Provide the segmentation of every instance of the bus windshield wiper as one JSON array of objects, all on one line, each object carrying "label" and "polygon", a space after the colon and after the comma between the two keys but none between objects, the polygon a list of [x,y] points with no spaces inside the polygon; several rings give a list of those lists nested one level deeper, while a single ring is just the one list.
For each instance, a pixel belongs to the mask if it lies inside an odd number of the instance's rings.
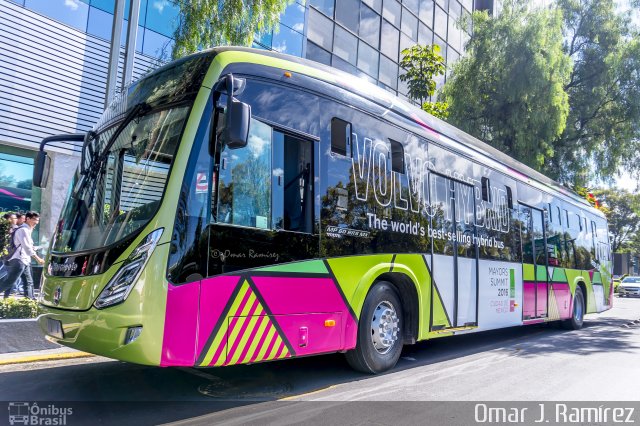
[{"label": "bus windshield wiper", "polygon": [[93,153],[89,166],[84,173],[89,173],[90,176],[96,174],[99,170],[110,149],[124,129],[125,129],[130,122],[139,116],[143,115],[149,111],[150,107],[146,102],[141,102],[134,106],[120,123],[110,138],[105,143],[104,147],[100,153]]},{"label": "bus windshield wiper", "polygon": [[[129,112],[117,127],[113,134],[106,142],[102,150],[99,154],[92,149],[90,151],[91,159],[89,165],[81,172],[79,180],[74,190],[74,194],[77,198],[91,181],[95,181],[102,165],[108,154],[110,149],[122,132],[131,121],[138,117],[147,113],[150,108],[146,102],[142,102],[135,105]],[[99,140],[101,135],[90,132],[93,134],[87,137],[87,141],[95,140]]]}]

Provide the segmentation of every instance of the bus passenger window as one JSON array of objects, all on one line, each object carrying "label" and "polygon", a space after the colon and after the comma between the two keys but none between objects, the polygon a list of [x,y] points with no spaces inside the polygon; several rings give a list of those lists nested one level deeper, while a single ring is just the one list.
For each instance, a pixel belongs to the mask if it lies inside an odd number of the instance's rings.
[{"label": "bus passenger window", "polygon": [[275,229],[311,233],[313,225],[313,169],[312,152],[313,146],[312,142],[274,131],[274,162],[273,166],[274,174],[273,204]]},{"label": "bus passenger window", "polygon": [[272,128],[252,118],[250,126],[250,131],[247,145],[243,148],[235,149],[224,148],[220,156],[220,173],[217,206],[217,222],[222,223],[267,229],[270,228],[271,212],[271,162]]},{"label": "bus passenger window", "polygon": [[352,127],[351,123],[345,121],[334,117],[331,121],[331,151],[334,153],[345,156],[351,156],[351,145]]},{"label": "bus passenger window", "polygon": [[405,173],[404,160],[404,150],[402,144],[394,140],[390,140],[391,151],[392,171],[397,173],[404,174]]}]

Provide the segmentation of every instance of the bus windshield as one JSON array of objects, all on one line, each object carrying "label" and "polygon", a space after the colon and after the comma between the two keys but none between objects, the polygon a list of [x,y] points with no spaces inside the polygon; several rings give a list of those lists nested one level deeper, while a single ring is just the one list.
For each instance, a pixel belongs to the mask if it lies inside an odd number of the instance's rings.
[{"label": "bus windshield", "polygon": [[[103,152],[96,152],[92,155],[90,167],[83,173],[76,173],[67,202],[57,227],[53,248],[53,252],[64,253],[95,249],[112,244],[137,231],[149,221],[156,212],[168,180],[169,168],[176,152],[189,110],[189,106],[177,106],[148,112],[138,116],[130,117],[130,122],[109,127],[94,137],[94,146],[104,146]],[[118,126],[122,130],[117,134]]]}]

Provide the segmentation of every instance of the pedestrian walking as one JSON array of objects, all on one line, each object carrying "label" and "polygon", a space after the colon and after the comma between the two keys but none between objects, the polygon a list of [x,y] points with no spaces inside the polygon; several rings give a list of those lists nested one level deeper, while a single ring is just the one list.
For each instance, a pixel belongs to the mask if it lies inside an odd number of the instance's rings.
[{"label": "pedestrian walking", "polygon": [[30,259],[34,258],[39,264],[43,264],[44,260],[38,256],[35,250],[32,238],[32,231],[39,222],[40,218],[38,212],[29,212],[24,215],[26,221],[13,232],[13,245],[16,247],[8,262],[8,274],[0,285],[0,292],[6,292],[7,289],[12,289],[23,275],[25,280],[22,290],[24,297],[33,299],[33,293],[34,285]]}]

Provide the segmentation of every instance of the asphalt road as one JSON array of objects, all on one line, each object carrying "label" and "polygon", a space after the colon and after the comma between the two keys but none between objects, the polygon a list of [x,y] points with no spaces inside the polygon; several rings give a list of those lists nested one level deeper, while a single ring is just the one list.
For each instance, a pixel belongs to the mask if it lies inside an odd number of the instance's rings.
[{"label": "asphalt road", "polygon": [[[67,420],[67,424],[80,424],[89,420],[109,424],[153,424],[177,422],[184,424],[222,422],[230,424],[295,424],[303,422],[319,424],[411,424],[424,419],[424,408],[429,407],[433,424],[468,424],[471,409],[455,418],[445,403],[410,403],[405,401],[601,401],[640,400],[640,299],[616,299],[614,309],[600,314],[588,316],[583,330],[567,331],[551,325],[522,327],[428,341],[406,348],[398,365],[393,371],[377,377],[352,372],[340,354],[244,366],[200,370],[183,368],[162,369],[128,364],[99,357],[0,367],[0,401],[38,401],[41,407],[47,404],[75,407],[74,417]],[[0,411],[0,424],[8,421]]]}]

